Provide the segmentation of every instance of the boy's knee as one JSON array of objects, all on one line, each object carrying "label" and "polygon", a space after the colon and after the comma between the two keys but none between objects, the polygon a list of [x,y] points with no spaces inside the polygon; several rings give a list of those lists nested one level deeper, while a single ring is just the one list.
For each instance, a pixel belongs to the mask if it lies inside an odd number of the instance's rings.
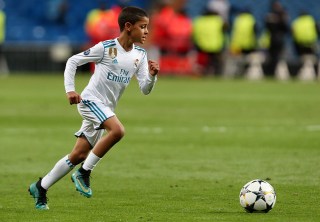
[{"label": "boy's knee", "polygon": [[114,140],[119,141],[125,134],[125,129],[121,122],[115,117],[114,118],[110,118],[110,120],[105,121],[103,124],[103,128],[107,130],[110,136],[112,136]]},{"label": "boy's knee", "polygon": [[85,160],[88,155],[88,153],[86,152],[76,151],[74,151],[69,154],[69,158],[70,162],[74,165],[77,165]]},{"label": "boy's knee", "polygon": [[115,128],[117,129],[114,129],[113,134],[114,132],[115,137],[119,140],[124,137],[125,133],[125,129],[123,125],[119,125],[119,126]]}]

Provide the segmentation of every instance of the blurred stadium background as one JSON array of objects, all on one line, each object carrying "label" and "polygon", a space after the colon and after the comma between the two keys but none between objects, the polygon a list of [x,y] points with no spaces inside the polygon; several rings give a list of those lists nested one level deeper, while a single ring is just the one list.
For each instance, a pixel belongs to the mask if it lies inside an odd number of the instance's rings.
[{"label": "blurred stadium background", "polygon": [[[20,1],[22,0],[0,0],[0,7],[3,8],[7,18],[6,25],[6,37],[3,46],[4,52],[10,72],[29,71],[33,72],[44,71],[62,71],[68,56],[83,50],[89,40],[85,32],[84,27],[85,20],[87,15],[90,10],[99,6],[101,0],[34,0]],[[320,1],[314,0],[282,0],[281,2],[287,10],[290,17],[290,21],[296,17],[303,8],[315,17],[316,21],[320,22]],[[237,7],[249,6],[256,18],[259,32],[263,32],[264,26],[263,19],[270,7],[270,1],[266,0],[229,0],[231,5]],[[208,0],[187,0],[185,6],[187,14],[191,19],[202,13],[207,4]],[[157,1],[136,0],[121,2],[141,7],[151,11]],[[67,3],[67,8],[63,22],[57,20],[56,15],[58,5],[62,2]],[[116,0],[105,1],[109,7],[120,2]],[[290,46],[287,55],[289,57],[293,55]]]}]

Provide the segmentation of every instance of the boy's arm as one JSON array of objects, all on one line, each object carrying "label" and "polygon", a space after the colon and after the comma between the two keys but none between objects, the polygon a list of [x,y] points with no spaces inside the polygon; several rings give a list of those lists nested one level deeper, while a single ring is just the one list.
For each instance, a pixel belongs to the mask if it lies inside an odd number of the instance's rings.
[{"label": "boy's arm", "polygon": [[152,60],[147,61],[147,60],[146,56],[143,60],[141,65],[140,68],[136,74],[137,80],[138,80],[139,86],[143,94],[147,95],[148,94],[152,91],[153,87],[157,80],[157,75],[160,69],[158,63]]},{"label": "boy's arm", "polygon": [[90,62],[99,62],[102,60],[104,52],[104,47],[102,43],[98,43],[98,44],[91,48],[85,51],[78,54],[74,55],[68,59],[65,69],[64,74],[64,84],[68,99],[70,104],[75,104],[80,103],[81,99],[81,97],[75,90],[75,76],[77,68],[77,67]]}]

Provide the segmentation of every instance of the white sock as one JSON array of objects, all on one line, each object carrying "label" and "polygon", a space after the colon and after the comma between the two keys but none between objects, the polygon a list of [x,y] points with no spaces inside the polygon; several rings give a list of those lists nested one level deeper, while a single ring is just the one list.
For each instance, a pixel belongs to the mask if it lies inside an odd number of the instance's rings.
[{"label": "white sock", "polygon": [[74,167],[74,166],[70,161],[68,157],[68,155],[66,155],[66,156],[59,160],[55,165],[51,171],[44,177],[43,178],[41,182],[41,186],[45,189],[48,190],[49,188],[50,187],[64,176],[70,172]]},{"label": "white sock", "polygon": [[100,160],[101,158],[97,156],[91,151],[86,159],[83,164],[82,167],[85,170],[91,170],[91,172]]}]

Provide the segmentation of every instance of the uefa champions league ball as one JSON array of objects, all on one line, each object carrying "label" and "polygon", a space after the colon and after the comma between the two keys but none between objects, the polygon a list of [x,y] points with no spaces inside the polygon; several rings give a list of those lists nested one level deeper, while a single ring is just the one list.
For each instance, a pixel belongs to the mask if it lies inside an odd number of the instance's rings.
[{"label": "uefa champions league ball", "polygon": [[276,193],[272,185],[265,181],[260,179],[256,179],[249,182],[243,186],[240,192],[239,199],[240,197],[240,204],[246,211],[251,213],[254,212],[264,212],[266,213],[270,211],[275,206],[276,200]]}]

